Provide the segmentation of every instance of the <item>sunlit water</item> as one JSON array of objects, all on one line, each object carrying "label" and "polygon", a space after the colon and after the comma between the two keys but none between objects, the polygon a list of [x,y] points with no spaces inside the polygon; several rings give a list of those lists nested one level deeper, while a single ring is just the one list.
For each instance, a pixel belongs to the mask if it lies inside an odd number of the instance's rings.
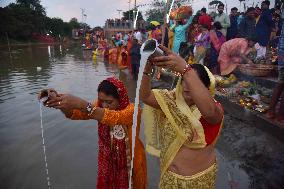
[{"label": "sunlit water", "polygon": [[[79,44],[71,46],[23,46],[13,47],[11,53],[12,59],[9,58],[8,48],[0,47],[0,189],[35,189],[48,188],[47,176],[51,182],[53,189],[89,189],[96,188],[98,142],[96,121],[74,121],[66,119],[60,111],[43,107],[42,109],[45,151],[48,163],[48,176],[46,172],[45,158],[42,147],[43,143],[39,107],[37,97],[38,92],[44,88],[53,88],[62,93],[71,93],[90,101],[96,98],[97,94],[96,90],[98,85],[103,79],[114,75],[122,80],[126,84],[130,98],[133,102],[135,98],[136,83],[127,71],[119,72],[116,66],[105,63],[99,58],[97,63],[93,63],[91,51],[82,51]],[[247,188],[248,179],[246,174],[237,168],[239,163],[234,160],[227,161],[219,152],[219,175],[217,188],[227,188],[230,177],[238,181],[240,188]],[[158,159],[147,156],[149,189],[156,188],[159,178],[159,166]]]},{"label": "sunlit water", "polygon": [[[97,96],[96,88],[101,80],[113,75],[118,75],[117,67],[102,63],[92,64],[91,51],[81,51],[81,48],[62,47],[62,53],[59,46],[33,46],[31,47],[18,47],[12,49],[12,60],[10,60],[6,49],[1,49],[0,90],[0,148],[1,152],[0,161],[0,173],[1,177],[0,188],[25,188],[29,189],[34,188],[47,188],[44,156],[42,152],[42,144],[39,109],[37,98],[37,94],[41,89],[50,87],[58,90],[62,93],[71,93],[91,101]],[[52,182],[53,188],[94,188],[96,185],[97,167],[97,129],[95,121],[75,121],[67,120],[62,113],[55,109],[43,108],[43,121],[45,132],[45,137],[46,153],[48,157],[49,175]],[[37,67],[42,67],[41,71],[37,71]]]}]

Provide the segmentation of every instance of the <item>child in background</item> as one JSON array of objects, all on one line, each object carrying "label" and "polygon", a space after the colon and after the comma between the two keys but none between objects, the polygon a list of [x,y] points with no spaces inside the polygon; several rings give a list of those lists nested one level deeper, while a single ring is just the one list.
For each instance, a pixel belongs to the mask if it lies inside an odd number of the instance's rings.
[{"label": "child in background", "polygon": [[97,63],[98,49],[97,47],[94,51],[92,51],[93,56],[92,57],[94,63],[96,64]]},{"label": "child in background", "polygon": [[195,59],[195,63],[199,63],[203,65],[204,64],[204,60],[206,53],[207,50],[210,46],[210,37],[208,27],[207,25],[199,25],[201,33],[199,35],[196,39],[195,42],[195,48],[194,53]]},{"label": "child in background", "polygon": [[116,64],[117,62],[117,49],[114,45],[114,43],[109,50],[109,63],[112,64]]},{"label": "child in background", "polygon": [[127,67],[127,63],[128,55],[127,46],[124,46],[121,53],[122,59],[122,64],[123,66]]}]

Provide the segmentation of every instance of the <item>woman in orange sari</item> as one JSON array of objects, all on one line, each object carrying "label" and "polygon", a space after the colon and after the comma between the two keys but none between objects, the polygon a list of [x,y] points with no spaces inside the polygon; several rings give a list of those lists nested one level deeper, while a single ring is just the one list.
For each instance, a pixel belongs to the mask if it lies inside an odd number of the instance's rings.
[{"label": "woman in orange sari", "polygon": [[[57,95],[44,103],[47,107],[51,107],[62,110],[66,117],[75,120],[83,120],[94,119],[98,121],[99,148],[98,159],[98,166],[97,189],[128,189],[130,171],[131,155],[131,147],[132,143],[131,139],[132,127],[132,118],[134,110],[134,105],[130,103],[126,88],[120,80],[112,77],[102,81],[98,87],[98,99],[96,102],[90,103],[78,97],[66,94],[59,94],[50,88],[49,93],[53,92]],[[137,127],[137,133],[135,141],[135,150],[133,175],[132,179],[133,187],[135,189],[143,189],[147,188],[146,158],[143,144],[139,138],[140,124]],[[141,115],[139,112],[139,119]]]},{"label": "woman in orange sari", "polygon": [[117,62],[117,48],[116,47],[112,47],[109,51],[109,63],[114,64],[118,63]]},{"label": "woman in orange sari", "polygon": [[125,46],[121,47],[119,48],[121,48],[118,58],[118,66],[120,70],[122,70],[127,68],[127,58],[128,56],[127,47]]}]

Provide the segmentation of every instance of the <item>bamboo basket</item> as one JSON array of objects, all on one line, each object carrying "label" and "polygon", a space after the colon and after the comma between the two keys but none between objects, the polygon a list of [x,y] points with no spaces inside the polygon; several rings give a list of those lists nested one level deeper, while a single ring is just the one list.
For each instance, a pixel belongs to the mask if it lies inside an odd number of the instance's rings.
[{"label": "bamboo basket", "polygon": [[260,77],[264,77],[269,75],[274,68],[273,65],[257,64],[249,65],[251,64],[241,64],[243,65],[239,65],[239,68],[240,72],[246,75]]}]

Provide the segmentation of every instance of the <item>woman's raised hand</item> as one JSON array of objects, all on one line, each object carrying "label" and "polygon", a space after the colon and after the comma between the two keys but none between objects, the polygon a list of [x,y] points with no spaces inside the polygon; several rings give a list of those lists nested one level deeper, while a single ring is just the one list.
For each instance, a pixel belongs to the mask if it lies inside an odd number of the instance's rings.
[{"label": "woman's raised hand", "polygon": [[152,59],[153,65],[164,68],[169,69],[175,72],[182,73],[184,70],[187,64],[187,62],[181,57],[167,48],[163,46],[158,46],[168,55],[166,56],[162,56],[156,57]]},{"label": "woman's raised hand", "polygon": [[58,95],[57,91],[51,88],[52,89],[44,89],[39,92],[38,96],[38,100],[40,100],[45,97],[52,98]]},{"label": "woman's raised hand", "polygon": [[52,99],[47,101],[46,104],[47,107],[50,107],[62,110],[66,110],[81,109],[87,107],[87,105],[88,103],[84,100],[78,97],[68,94],[59,94],[57,97],[53,98]]}]

